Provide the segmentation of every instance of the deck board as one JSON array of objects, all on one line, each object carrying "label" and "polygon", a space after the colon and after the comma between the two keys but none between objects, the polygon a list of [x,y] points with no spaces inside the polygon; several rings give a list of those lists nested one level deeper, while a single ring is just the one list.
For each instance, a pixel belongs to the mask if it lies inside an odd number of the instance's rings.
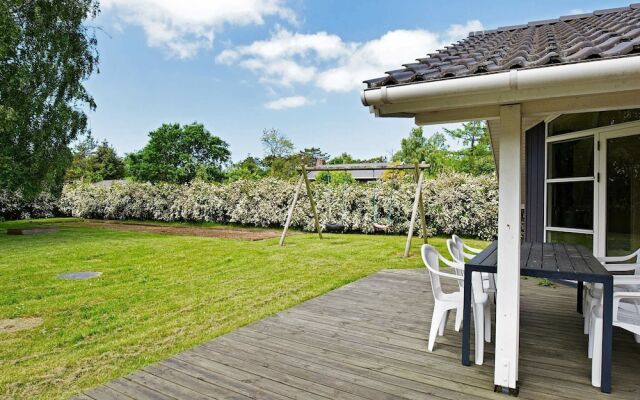
[{"label": "deck board", "polygon": [[[427,352],[427,336],[433,302],[427,273],[423,269],[382,271],[240,329],[75,397],[82,400],[134,399],[376,399],[505,399],[493,391],[494,346],[487,343],[484,366],[463,367],[460,360],[461,334],[453,331],[453,318],[449,319],[445,336],[439,337],[433,353]],[[537,279],[522,279],[520,367],[521,399],[611,399],[590,385],[590,362],[587,358],[587,336],[582,334],[582,319],[575,311],[575,289],[562,286],[553,288],[537,286]],[[640,399],[640,347],[627,332],[615,329],[614,334],[613,395],[617,399]]]}]

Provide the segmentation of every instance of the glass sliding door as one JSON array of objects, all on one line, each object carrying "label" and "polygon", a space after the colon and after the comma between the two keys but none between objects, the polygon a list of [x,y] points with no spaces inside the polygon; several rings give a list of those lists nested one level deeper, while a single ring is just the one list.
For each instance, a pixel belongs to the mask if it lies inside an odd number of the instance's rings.
[{"label": "glass sliding door", "polygon": [[601,222],[604,233],[601,242],[605,254],[609,256],[623,255],[631,253],[640,247],[640,128],[618,132],[604,133],[600,135],[601,145],[601,157],[600,166],[601,170],[600,189]]}]

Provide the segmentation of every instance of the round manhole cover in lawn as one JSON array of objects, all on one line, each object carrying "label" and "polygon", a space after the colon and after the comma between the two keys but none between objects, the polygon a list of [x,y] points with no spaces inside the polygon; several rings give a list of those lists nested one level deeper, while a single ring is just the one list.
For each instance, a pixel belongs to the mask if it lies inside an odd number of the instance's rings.
[{"label": "round manhole cover in lawn", "polygon": [[61,279],[72,280],[81,280],[95,278],[101,276],[101,272],[84,271],[82,272],[75,272],[65,273],[57,275],[57,277]]},{"label": "round manhole cover in lawn", "polygon": [[42,324],[45,321],[39,317],[31,317],[29,318],[0,319],[0,333],[9,333],[21,331],[34,328]]}]

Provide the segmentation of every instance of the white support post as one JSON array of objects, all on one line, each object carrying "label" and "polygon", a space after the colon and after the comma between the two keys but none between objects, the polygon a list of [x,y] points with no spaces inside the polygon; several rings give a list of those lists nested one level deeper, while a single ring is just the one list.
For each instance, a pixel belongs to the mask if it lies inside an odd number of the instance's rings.
[{"label": "white support post", "polygon": [[498,258],[497,289],[495,369],[494,383],[505,389],[515,389],[518,378],[520,282],[520,236],[521,228],[520,201],[521,117],[521,104],[509,105],[500,107],[499,166]]}]

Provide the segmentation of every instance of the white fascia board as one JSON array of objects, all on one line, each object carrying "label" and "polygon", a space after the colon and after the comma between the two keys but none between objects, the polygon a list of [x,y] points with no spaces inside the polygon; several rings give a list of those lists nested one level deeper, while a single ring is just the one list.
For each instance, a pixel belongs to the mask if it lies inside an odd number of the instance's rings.
[{"label": "white fascia board", "polygon": [[515,70],[490,74],[369,89],[365,89],[361,94],[362,102],[379,116],[405,114],[409,115],[423,112],[452,110],[469,107],[523,103],[528,101],[570,96],[590,95],[640,89],[640,56],[632,56],[619,58],[536,68]]}]

